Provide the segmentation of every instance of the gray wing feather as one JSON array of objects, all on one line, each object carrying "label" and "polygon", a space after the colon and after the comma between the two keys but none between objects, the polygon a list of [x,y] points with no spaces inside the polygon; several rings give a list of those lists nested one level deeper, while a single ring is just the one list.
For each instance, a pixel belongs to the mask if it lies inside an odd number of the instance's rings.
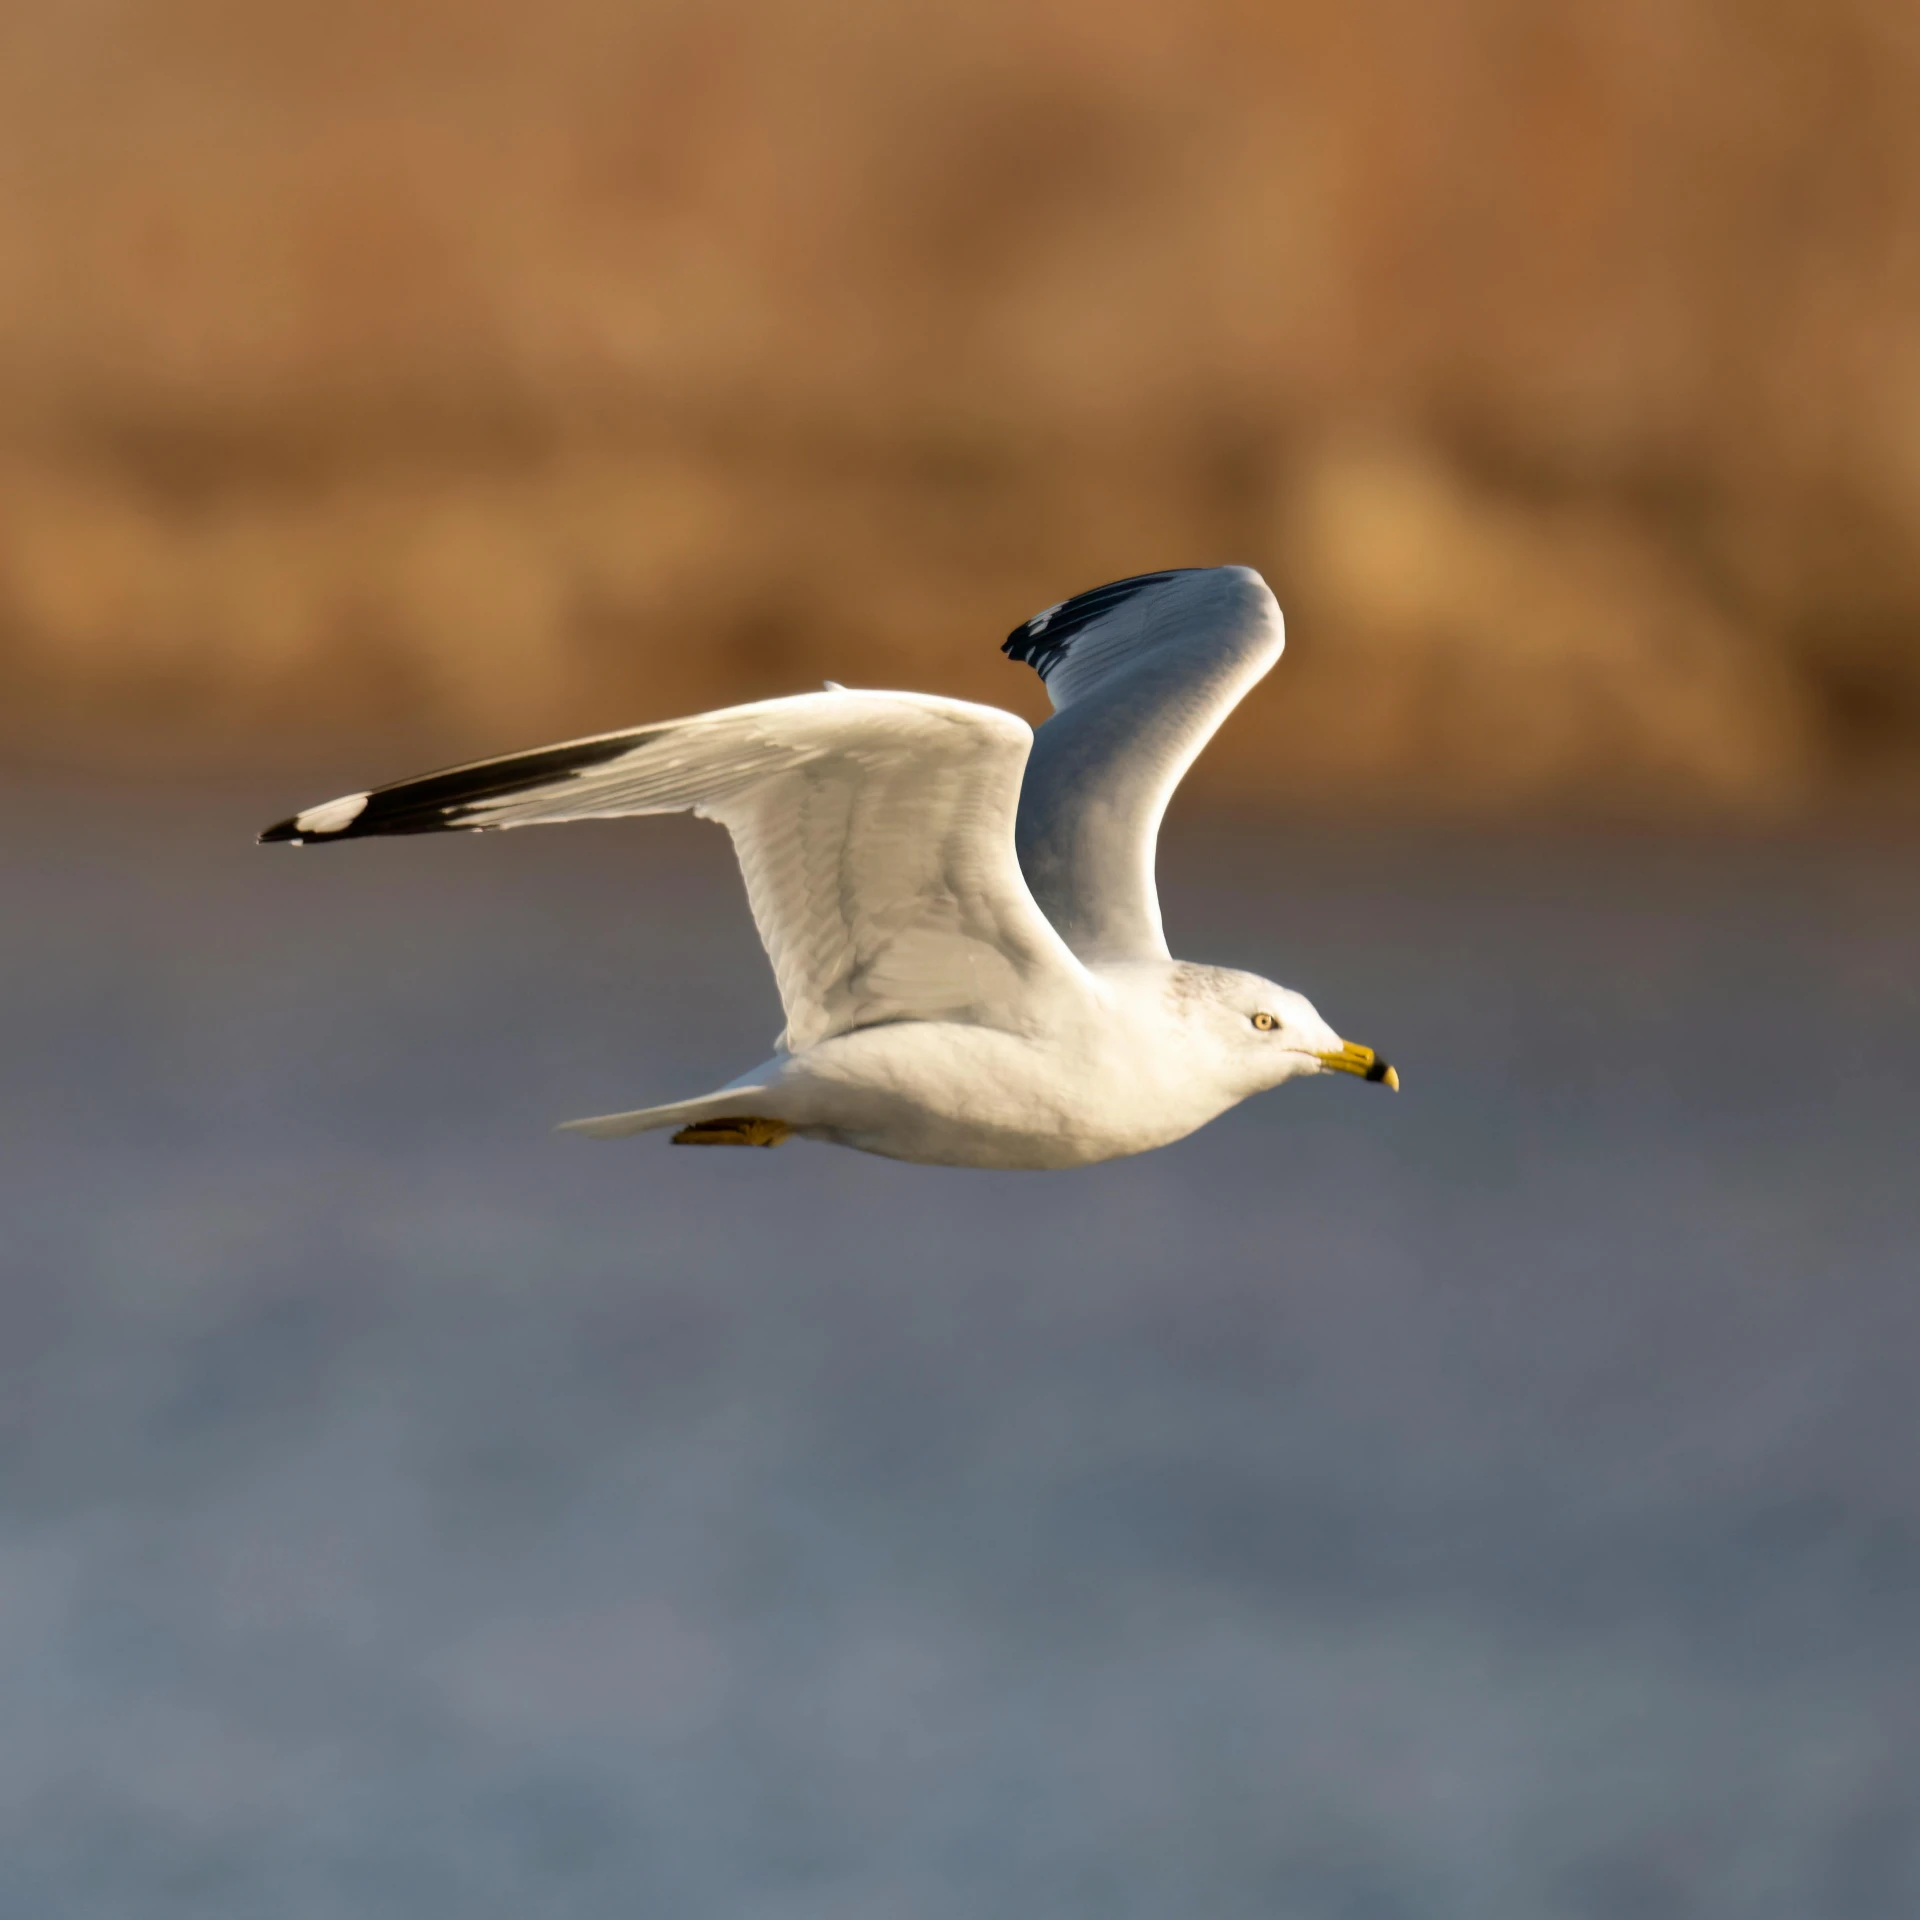
[{"label": "gray wing feather", "polygon": [[1088,962],[1168,957],[1154,879],[1157,834],[1169,800],[1187,770],[1233,708],[1281,657],[1285,630],[1277,601],[1257,571],[1232,566],[1151,574],[1097,588],[1047,610],[1012,633],[1002,650],[1040,671],[1056,712],[1036,733],[1019,800],[1016,837],[1020,864],[1038,904],[1076,955]]}]

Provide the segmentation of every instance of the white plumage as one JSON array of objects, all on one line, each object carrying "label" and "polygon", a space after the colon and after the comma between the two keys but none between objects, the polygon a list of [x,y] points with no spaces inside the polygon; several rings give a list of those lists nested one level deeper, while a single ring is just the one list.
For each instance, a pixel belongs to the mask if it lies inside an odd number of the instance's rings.
[{"label": "white plumage", "polygon": [[1170,795],[1208,738],[1283,651],[1280,609],[1257,573],[1236,566],[1140,576],[1075,596],[1014,630],[1003,650],[1040,671],[1058,712],[1037,734],[1005,711],[930,695],[841,689],[773,700],[461,767],[311,807],[261,837],[298,842],[692,810],[729,828],[788,1021],[774,1057],[707,1097],[569,1124],[603,1137],[674,1125],[687,1143],[772,1144],[794,1132],[911,1160],[992,1166],[1061,1167],[1165,1145],[1259,1089],[1330,1068],[1398,1084],[1367,1049],[1345,1045],[1302,997],[1255,976],[1172,961],[1164,940],[1154,881],[1155,840]]}]

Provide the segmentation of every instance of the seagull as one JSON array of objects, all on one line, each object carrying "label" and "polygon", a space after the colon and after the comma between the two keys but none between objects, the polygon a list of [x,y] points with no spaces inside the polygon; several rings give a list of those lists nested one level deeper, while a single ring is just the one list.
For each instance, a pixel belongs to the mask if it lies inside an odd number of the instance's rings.
[{"label": "seagull", "polygon": [[1053,1170],[1131,1155],[1177,1141],[1257,1092],[1328,1071],[1398,1088],[1398,1074],[1368,1047],[1343,1040],[1302,995],[1251,973],[1172,959],[1154,885],[1158,828],[1178,782],[1231,711],[1282,655],[1285,629],[1277,600],[1256,570],[1225,566],[1144,573],[1073,595],[1017,626],[1001,651],[1039,672],[1055,712],[1038,730],[998,708],[923,693],[827,688],[480,761],[331,800],[267,828],[260,841],[298,844],[689,811],[729,829],[787,1021],[770,1059],[698,1098],[564,1123],[569,1131],[605,1138],[672,1128],[675,1144],[773,1146],[795,1135],[916,1163]]}]

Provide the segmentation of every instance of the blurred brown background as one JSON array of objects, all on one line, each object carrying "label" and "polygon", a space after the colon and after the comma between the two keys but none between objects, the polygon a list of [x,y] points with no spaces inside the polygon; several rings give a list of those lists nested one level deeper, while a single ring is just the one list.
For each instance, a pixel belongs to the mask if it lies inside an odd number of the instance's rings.
[{"label": "blurred brown background", "polygon": [[1205,766],[1212,788],[1359,806],[1795,811],[1908,803],[1920,731],[1920,15],[1877,0],[1357,0],[1350,5],[1028,0],[909,5],[430,0],[15,0],[0,13],[0,732],[12,758],[196,769],[325,755],[343,782],[410,771],[412,753],[465,756],[836,678],[929,687],[1044,712],[1040,688],[994,651],[1016,620],[1102,577],[1238,559],[1265,569],[1290,613],[1290,658]]}]

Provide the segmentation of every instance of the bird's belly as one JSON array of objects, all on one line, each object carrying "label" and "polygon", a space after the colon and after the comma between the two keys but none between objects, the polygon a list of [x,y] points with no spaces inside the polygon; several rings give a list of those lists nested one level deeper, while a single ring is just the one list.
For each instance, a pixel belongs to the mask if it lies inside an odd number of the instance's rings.
[{"label": "bird's belly", "polygon": [[1202,1125],[1217,1109],[1201,1110],[1175,1090],[1158,1086],[1092,1045],[1040,1041],[975,1026],[904,1022],[846,1035],[820,1044],[789,1062],[781,1080],[783,1116],[798,1132],[889,1157],[926,1163],[1001,1168],[1052,1169],[1092,1163],[1168,1144]]}]

